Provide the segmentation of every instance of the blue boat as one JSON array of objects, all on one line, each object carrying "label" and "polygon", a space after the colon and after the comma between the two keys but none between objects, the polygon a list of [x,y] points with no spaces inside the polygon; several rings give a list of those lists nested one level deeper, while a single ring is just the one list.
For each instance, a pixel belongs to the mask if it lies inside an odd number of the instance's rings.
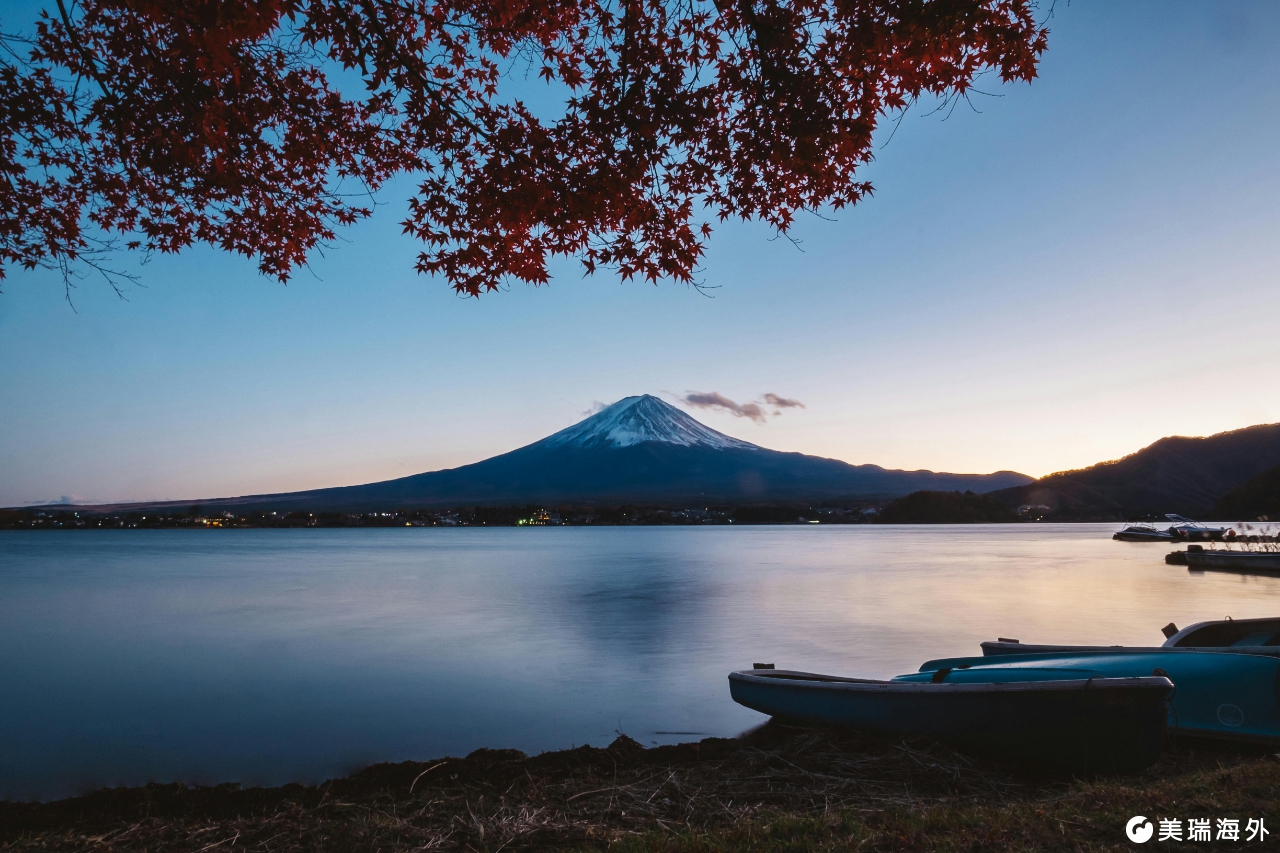
[{"label": "blue boat", "polygon": [[1196,652],[1215,651],[1280,656],[1280,618],[1267,618],[1214,620],[1195,623],[1181,630],[1171,622],[1161,630],[1166,639],[1162,645],[1129,647],[1117,645],[1026,644],[1016,639],[1001,638],[981,643],[982,653],[987,656],[1050,653],[1132,654],[1141,652],[1182,651]]},{"label": "blue boat", "polygon": [[809,722],[844,725],[884,733],[928,736],[960,746],[1078,772],[1125,772],[1149,766],[1160,753],[1167,720],[1166,701],[1174,691],[1170,679],[1149,673],[1119,677],[1084,675],[1045,667],[1024,669],[1014,679],[1002,668],[969,668],[960,673],[951,667],[880,681],[759,668],[729,674],[731,696],[737,703],[772,716]]},{"label": "blue boat", "polygon": [[1101,653],[1059,652],[941,659],[925,662],[919,672],[901,679],[929,683],[944,671],[948,682],[965,683],[999,680],[1022,681],[1035,672],[1037,677],[1114,679],[1157,674],[1169,678],[1176,690],[1168,704],[1168,727],[1171,732],[1219,738],[1268,742],[1280,741],[1280,658],[1239,653],[1160,650],[1147,652],[1113,652]]}]

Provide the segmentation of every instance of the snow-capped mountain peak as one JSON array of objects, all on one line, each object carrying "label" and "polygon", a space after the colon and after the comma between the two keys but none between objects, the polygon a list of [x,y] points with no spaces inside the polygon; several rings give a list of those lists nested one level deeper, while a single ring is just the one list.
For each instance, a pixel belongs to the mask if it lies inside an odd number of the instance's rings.
[{"label": "snow-capped mountain peak", "polygon": [[624,398],[573,426],[549,436],[537,444],[547,447],[568,446],[593,447],[624,447],[646,442],[656,442],[688,446],[701,446],[719,449],[760,449],[756,445],[730,437],[706,426],[684,412],[652,395],[642,395]]}]

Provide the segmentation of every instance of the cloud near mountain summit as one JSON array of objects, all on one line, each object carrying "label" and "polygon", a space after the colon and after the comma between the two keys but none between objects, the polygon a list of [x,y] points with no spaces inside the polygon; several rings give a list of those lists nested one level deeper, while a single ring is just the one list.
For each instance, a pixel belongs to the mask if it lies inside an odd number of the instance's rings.
[{"label": "cloud near mountain summit", "polygon": [[746,417],[757,423],[764,423],[771,416],[779,416],[785,408],[804,408],[804,404],[798,400],[784,397],[773,393],[765,393],[760,400],[740,404],[717,392],[688,392],[678,399],[683,403],[693,407],[723,411],[738,417]]}]

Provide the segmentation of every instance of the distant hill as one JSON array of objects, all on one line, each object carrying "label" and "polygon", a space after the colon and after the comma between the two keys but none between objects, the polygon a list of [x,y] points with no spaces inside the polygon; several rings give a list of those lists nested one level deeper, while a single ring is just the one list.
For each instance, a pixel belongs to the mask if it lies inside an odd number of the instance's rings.
[{"label": "distant hill", "polygon": [[1260,473],[1224,495],[1206,517],[1213,520],[1242,521],[1259,520],[1280,521],[1280,464]]},{"label": "distant hill", "polygon": [[[182,509],[197,503],[205,510],[253,509],[265,511],[358,511],[402,508],[598,502],[603,503],[661,504],[715,502],[754,502],[893,497],[924,489],[989,491],[1032,482],[1027,475],[1006,471],[983,475],[892,470],[873,465],[853,465],[837,460],[771,450],[719,433],[654,396],[628,397],[577,424],[522,448],[469,465],[365,485],[276,494],[131,505],[127,508]],[[120,510],[124,505],[97,508]]]},{"label": "distant hill", "polygon": [[1019,520],[1016,512],[993,498],[971,492],[918,491],[892,501],[883,508],[876,518],[878,523],[920,523],[943,524],[993,522],[1014,522]]},{"label": "distant hill", "polygon": [[1122,459],[1100,463],[1088,468],[1052,474],[1029,485],[993,492],[991,496],[1009,507],[1037,503],[1050,507],[1048,518],[1056,520],[1120,520],[1143,516],[1177,513],[1193,517],[1208,515],[1223,497],[1263,471],[1280,464],[1280,424],[1260,425],[1200,438],[1166,437]]}]

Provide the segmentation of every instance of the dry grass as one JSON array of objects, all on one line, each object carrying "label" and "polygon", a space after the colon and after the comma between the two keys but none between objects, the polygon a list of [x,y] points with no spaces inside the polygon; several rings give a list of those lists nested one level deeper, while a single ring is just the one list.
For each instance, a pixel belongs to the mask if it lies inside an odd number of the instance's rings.
[{"label": "dry grass", "polygon": [[1171,747],[1159,764],[1141,776],[1092,781],[1052,779],[982,761],[936,744],[888,740],[829,730],[793,728],[773,723],[737,740],[709,739],[693,744],[646,749],[622,736],[605,750],[587,747],[529,757],[514,751],[481,750],[465,758],[369,767],[357,774],[314,787],[295,785],[272,789],[196,788],[174,785],[98,791],[90,796],[45,804],[0,804],[0,851],[274,851],[497,850],[606,847],[629,851],[782,850],[1128,849],[1122,827],[1130,815],[1194,817],[1263,817],[1280,833],[1280,764],[1268,756],[1200,745]]}]

